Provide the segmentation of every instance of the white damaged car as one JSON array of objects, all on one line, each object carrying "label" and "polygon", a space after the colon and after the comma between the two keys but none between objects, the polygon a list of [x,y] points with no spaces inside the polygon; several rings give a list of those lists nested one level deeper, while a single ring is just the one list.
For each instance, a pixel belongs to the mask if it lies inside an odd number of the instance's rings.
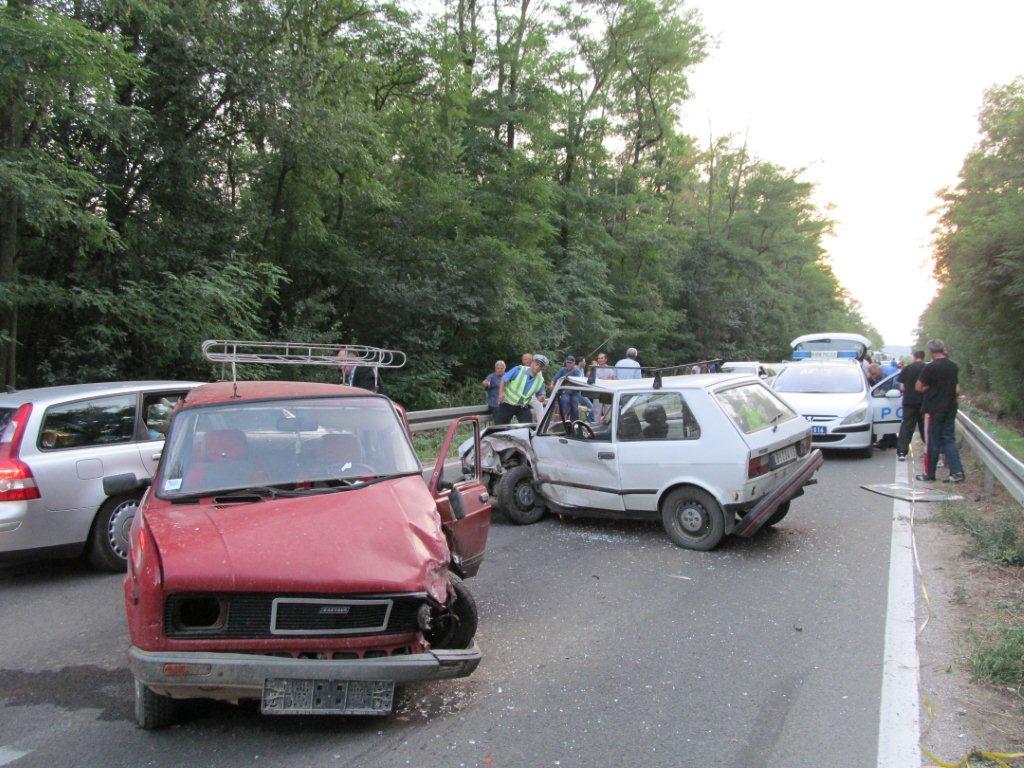
[{"label": "white damaged car", "polygon": [[[567,515],[659,520],[675,545],[694,550],[713,550],[726,535],[751,536],[762,527],[780,522],[822,462],[822,454],[811,446],[809,426],[797,413],[754,376],[739,374],[712,374],[663,377],[657,374],[652,379],[614,380],[563,379],[553,392],[538,425],[512,425],[487,429],[481,443],[481,464],[491,492],[508,518],[519,525],[538,522],[548,510]],[[560,403],[578,402],[586,417],[573,421],[563,418]],[[461,456],[467,465],[475,464],[471,443],[465,445]]]}]

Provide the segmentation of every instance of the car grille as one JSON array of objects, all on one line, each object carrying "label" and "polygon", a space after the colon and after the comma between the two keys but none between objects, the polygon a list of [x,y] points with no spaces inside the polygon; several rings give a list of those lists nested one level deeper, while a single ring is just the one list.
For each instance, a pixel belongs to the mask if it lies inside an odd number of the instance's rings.
[{"label": "car grille", "polygon": [[[417,595],[377,596],[369,595],[349,596],[331,595],[287,595],[234,593],[211,595],[182,594],[169,596],[164,606],[164,624],[167,637],[181,639],[226,638],[323,637],[328,636],[369,635],[417,631],[416,614],[425,597]],[[212,628],[181,627],[177,622],[178,608],[181,602],[193,597],[214,597],[224,605],[224,620]]]},{"label": "car grille", "polygon": [[847,436],[844,434],[827,434],[823,435],[812,435],[812,443],[828,443],[840,441]]},{"label": "car grille", "polygon": [[828,422],[833,420],[838,417],[835,415],[804,415],[805,420],[809,422]]}]

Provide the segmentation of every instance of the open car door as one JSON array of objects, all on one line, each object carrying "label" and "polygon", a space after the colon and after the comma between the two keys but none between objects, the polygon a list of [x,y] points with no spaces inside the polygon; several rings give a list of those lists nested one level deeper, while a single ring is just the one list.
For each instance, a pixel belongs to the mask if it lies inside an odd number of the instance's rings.
[{"label": "open car door", "polygon": [[[474,416],[466,416],[453,421],[441,446],[428,487],[436,502],[452,555],[454,570],[462,577],[470,577],[476,574],[483,559],[491,518],[491,505],[488,491],[482,480],[480,462],[480,430],[479,419]],[[455,460],[447,467],[449,452],[460,426],[466,424],[472,424],[474,435],[474,467],[472,476],[464,476],[460,461]]]},{"label": "open car door", "polygon": [[871,389],[870,396],[872,415],[872,430],[876,439],[889,434],[894,435],[898,434],[903,415],[902,394],[898,389],[898,372],[885,378]]}]

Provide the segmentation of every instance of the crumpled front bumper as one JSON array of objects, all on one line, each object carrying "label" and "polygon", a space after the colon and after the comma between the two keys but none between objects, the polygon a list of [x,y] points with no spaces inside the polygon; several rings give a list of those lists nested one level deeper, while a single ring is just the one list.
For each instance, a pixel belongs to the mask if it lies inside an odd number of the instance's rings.
[{"label": "crumpled front bumper", "polygon": [[733,533],[741,537],[749,537],[758,531],[770,518],[780,505],[798,493],[823,463],[823,456],[821,450],[813,449],[798,464],[794,473],[790,476],[775,489],[762,498],[757,504],[746,513],[736,526]]},{"label": "crumpled front bumper", "polygon": [[201,652],[148,652],[133,646],[129,649],[129,665],[135,678],[156,692],[176,698],[207,698],[224,700],[257,699],[261,697],[265,680],[271,678],[325,680],[387,680],[399,684],[469,676],[482,660],[479,647],[474,643],[470,648],[457,650],[433,650],[422,653],[375,658],[331,660],[301,659],[256,654]]}]

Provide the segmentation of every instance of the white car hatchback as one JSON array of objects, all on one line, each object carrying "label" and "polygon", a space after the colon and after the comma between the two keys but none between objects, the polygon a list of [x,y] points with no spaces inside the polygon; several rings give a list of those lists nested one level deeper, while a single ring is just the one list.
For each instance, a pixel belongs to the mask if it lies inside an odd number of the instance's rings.
[{"label": "white car hatchback", "polygon": [[[751,375],[706,374],[623,380],[562,380],[552,393],[539,425],[491,427],[481,441],[481,462],[490,489],[508,518],[519,525],[537,522],[549,510],[568,515],[659,520],[673,543],[688,549],[711,550],[727,535],[751,536],[763,526],[776,524],[788,512],[790,500],[800,495],[822,462],[821,452],[812,449],[808,426],[798,414],[759,380]],[[560,401],[571,406],[574,401],[583,407],[587,418],[571,421],[563,415]],[[463,462],[474,463],[470,444],[463,451]]]},{"label": "white car hatchback", "polygon": [[894,434],[898,431],[900,390],[887,386],[895,379],[891,378],[871,389],[857,360],[827,360],[808,360],[788,365],[774,381],[772,387],[810,424],[812,441],[815,446],[840,450],[853,450],[869,457],[875,439],[886,434]]}]

